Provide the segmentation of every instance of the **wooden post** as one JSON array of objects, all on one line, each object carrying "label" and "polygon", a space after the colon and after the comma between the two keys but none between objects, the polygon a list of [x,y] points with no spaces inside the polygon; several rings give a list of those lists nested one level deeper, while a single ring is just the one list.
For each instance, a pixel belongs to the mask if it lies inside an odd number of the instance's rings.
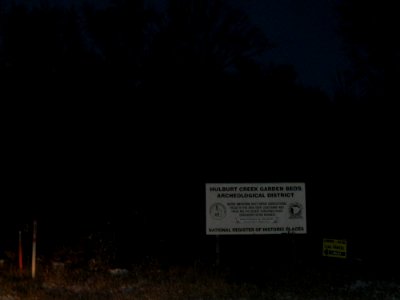
[{"label": "wooden post", "polygon": [[33,231],[32,248],[32,278],[35,278],[36,274],[36,248],[37,230],[37,222],[35,219],[33,222]]},{"label": "wooden post", "polygon": [[18,249],[19,265],[19,269],[21,273],[23,270],[23,260],[22,237],[22,233],[23,232],[19,231],[19,236]]},{"label": "wooden post", "polygon": [[297,271],[297,257],[296,240],[296,236],[294,231],[289,231],[288,234],[290,242],[291,252],[291,266],[292,270],[291,274],[295,276],[296,276],[295,272]]},{"label": "wooden post", "polygon": [[219,267],[220,265],[220,236],[218,235],[216,235],[216,267]]}]

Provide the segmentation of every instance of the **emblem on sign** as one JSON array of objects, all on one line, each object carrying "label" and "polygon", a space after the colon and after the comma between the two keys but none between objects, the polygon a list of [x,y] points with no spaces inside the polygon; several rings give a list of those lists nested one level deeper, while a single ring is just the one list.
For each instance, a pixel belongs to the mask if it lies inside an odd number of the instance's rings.
[{"label": "emblem on sign", "polygon": [[291,204],[289,207],[289,218],[294,219],[298,218],[302,218],[303,217],[302,214],[303,208],[301,204],[296,202],[296,203]]},{"label": "emblem on sign", "polygon": [[222,220],[226,215],[226,207],[221,203],[215,203],[210,207],[210,211],[209,211],[212,218],[216,220]]}]

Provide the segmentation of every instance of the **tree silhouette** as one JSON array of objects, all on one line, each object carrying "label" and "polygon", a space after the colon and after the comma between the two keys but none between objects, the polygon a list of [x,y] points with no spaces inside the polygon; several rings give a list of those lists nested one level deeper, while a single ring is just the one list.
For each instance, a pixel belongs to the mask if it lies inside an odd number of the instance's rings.
[{"label": "tree silhouette", "polygon": [[[390,184],[394,180],[388,171],[391,167],[398,165],[398,148],[393,139],[398,128],[397,103],[400,95],[397,86],[400,79],[400,52],[398,30],[400,23],[397,10],[394,3],[385,0],[378,3],[373,1],[348,0],[338,2],[337,10],[339,23],[338,29],[343,41],[343,45],[351,63],[350,69],[346,70],[339,76],[341,87],[338,97],[341,102],[338,106],[340,113],[338,117],[339,128],[338,133],[340,143],[338,147],[347,147],[343,154],[343,165],[347,175],[343,178],[348,181],[358,182],[364,186],[371,182],[375,182],[375,187],[367,188],[368,192],[364,193],[362,202],[367,204],[364,215],[385,215],[384,209],[380,207],[371,209],[367,205],[379,197],[390,198],[390,194],[380,191],[378,187]],[[392,216],[381,220],[375,236],[387,237],[391,234],[389,220],[396,218]],[[357,197],[353,197],[352,202],[357,203]],[[380,257],[378,248],[375,257]],[[388,214],[393,213],[389,209]]]},{"label": "tree silhouette", "polygon": [[[297,75],[292,65],[265,65],[255,58],[273,46],[257,27],[253,26],[244,13],[229,7],[223,0],[170,0],[165,14],[158,16],[144,9],[143,1],[113,1],[109,7],[98,9],[88,6],[61,11],[56,8],[44,6],[30,10],[22,6],[13,7],[4,21],[2,52],[3,73],[14,90],[22,91],[23,95],[40,95],[45,93],[55,104],[68,97],[60,106],[63,110],[72,103],[99,102],[100,96],[108,104],[100,116],[101,123],[92,119],[93,106],[82,114],[89,126],[79,126],[68,133],[73,138],[65,138],[51,121],[43,126],[52,129],[52,136],[60,136],[59,146],[55,146],[54,138],[40,144],[53,146],[48,152],[31,154],[27,161],[47,164],[48,174],[33,174],[39,167],[34,165],[24,181],[36,178],[30,184],[36,188],[36,193],[53,197],[56,191],[65,191],[63,200],[73,204],[62,213],[72,215],[78,208],[86,222],[86,213],[93,215],[93,207],[99,210],[99,220],[103,214],[113,214],[122,219],[119,211],[126,207],[124,192],[130,196],[134,193],[136,209],[146,211],[159,220],[153,224],[155,230],[170,217],[176,222],[182,222],[182,218],[174,218],[183,212],[190,196],[200,216],[203,198],[194,192],[205,178],[209,180],[244,181],[272,179],[303,178],[309,174],[322,174],[327,164],[316,159],[317,155],[327,155],[325,150],[331,145],[329,132],[320,133],[322,127],[329,122],[326,118],[327,96],[319,90],[302,87],[297,81]],[[154,201],[149,199],[150,192],[156,195],[170,189],[177,181],[184,189],[177,195],[167,194],[154,208]],[[112,202],[114,212],[110,212],[109,203],[83,203],[82,198],[91,199],[97,196],[121,200]],[[183,213],[187,231],[198,226],[198,219]],[[127,209],[125,219],[119,227],[128,227],[136,222]],[[71,105],[74,112],[82,110],[82,105]],[[76,123],[75,119],[66,123],[66,127]],[[51,190],[44,186],[51,181]],[[143,236],[150,232],[143,228]],[[114,105],[118,110],[108,109]],[[97,138],[102,142],[91,142]],[[131,189],[134,180],[136,188]],[[165,226],[165,234],[170,234]]]},{"label": "tree silhouette", "polygon": [[20,98],[31,101],[42,100],[47,97],[51,103],[55,104],[65,98],[72,100],[71,93],[89,85],[89,76],[91,61],[85,39],[80,27],[78,13],[73,9],[62,9],[44,4],[30,9],[21,5],[13,6],[4,16],[2,31],[3,40],[2,49],[3,66],[2,71],[6,88],[9,88],[11,95],[20,94]]},{"label": "tree silhouette", "polygon": [[202,90],[206,86],[221,80],[228,72],[233,72],[236,68],[235,64],[240,60],[253,58],[270,47],[269,43],[258,28],[252,25],[245,14],[226,5],[225,1],[193,0],[188,1],[176,0],[170,0],[164,16],[152,26],[150,33],[149,49],[144,64],[145,75],[144,80],[161,84],[166,89],[182,90],[185,85],[201,87]]},{"label": "tree silhouette", "polygon": [[103,84],[111,87],[111,89],[123,89],[126,93],[130,88],[134,88],[139,80],[139,69],[145,48],[144,44],[145,36],[145,29],[151,17],[151,12],[145,9],[143,0],[128,1],[124,0],[111,1],[110,5],[101,10],[88,6],[83,8],[87,30],[91,40],[96,50],[97,63],[101,66],[104,77]]},{"label": "tree silhouette", "polygon": [[344,43],[344,49],[348,55],[352,64],[351,72],[348,72],[345,79],[347,86],[353,86],[356,95],[365,102],[373,102],[376,106],[379,101],[381,107],[391,105],[399,95],[398,90],[396,86],[400,78],[400,46],[399,48],[397,29],[400,24],[394,4],[389,1],[383,1],[378,4],[372,1],[350,0],[352,1],[340,1],[337,7],[339,22],[339,32]]},{"label": "tree silhouette", "polygon": [[[310,131],[309,124],[318,124],[320,129],[330,122],[326,117],[328,105],[327,96],[320,90],[303,88],[297,81],[297,75],[292,66],[265,65],[256,57],[273,46],[258,28],[252,24],[243,12],[231,8],[223,1],[207,1],[193,0],[187,1],[171,0],[164,15],[149,27],[147,49],[142,66],[143,77],[138,89],[151,108],[152,118],[162,122],[161,131],[170,145],[188,145],[206,157],[214,159],[226,169],[237,167],[232,173],[239,172],[239,167],[231,163],[236,157],[249,156],[247,164],[258,159],[269,152],[281,156],[293,150],[289,148],[270,146],[267,151],[262,147],[251,147],[245,142],[238,142],[233,146],[220,140],[222,133],[224,141],[234,141],[244,139],[248,141],[257,141],[268,132],[274,132],[275,142],[284,144],[285,134],[296,128],[302,135],[292,136],[293,142],[303,146],[296,148],[297,153],[305,154],[312,138],[316,138],[314,129]],[[206,166],[200,161],[193,163],[201,169]]]},{"label": "tree silhouette", "polygon": [[[371,153],[367,143],[385,145],[382,149],[386,149],[385,160],[393,159],[392,150],[396,148],[390,142],[391,138],[386,139],[383,137],[390,137],[397,125],[396,106],[400,95],[397,86],[400,79],[400,48],[398,41],[397,29],[400,24],[394,4],[389,1],[383,1],[378,4],[371,1],[350,0],[352,1],[340,1],[337,7],[339,25],[338,29],[343,41],[343,45],[351,63],[351,67],[340,75],[342,88],[339,97],[339,104],[341,112],[342,127],[345,136],[351,141],[351,135],[355,133],[360,141],[355,147],[359,148],[361,153]],[[375,152],[374,156],[381,152]]]}]

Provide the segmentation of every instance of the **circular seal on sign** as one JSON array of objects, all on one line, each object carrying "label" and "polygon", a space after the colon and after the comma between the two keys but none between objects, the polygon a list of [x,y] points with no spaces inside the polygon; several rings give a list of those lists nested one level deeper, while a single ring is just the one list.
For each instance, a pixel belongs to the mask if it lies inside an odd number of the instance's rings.
[{"label": "circular seal on sign", "polygon": [[211,217],[216,220],[222,220],[226,215],[226,207],[221,203],[215,203],[210,207],[209,212]]},{"label": "circular seal on sign", "polygon": [[303,208],[301,204],[296,202],[297,203],[294,203],[289,206],[289,210],[290,218],[302,218],[302,214]]}]

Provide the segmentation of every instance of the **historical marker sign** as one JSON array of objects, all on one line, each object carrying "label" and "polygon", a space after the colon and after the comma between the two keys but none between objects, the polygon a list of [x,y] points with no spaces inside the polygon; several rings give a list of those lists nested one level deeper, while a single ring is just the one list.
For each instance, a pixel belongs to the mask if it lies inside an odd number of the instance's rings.
[{"label": "historical marker sign", "polygon": [[346,240],[328,239],[323,239],[323,250],[322,254],[323,256],[340,258],[346,258],[347,256],[347,242]]},{"label": "historical marker sign", "polygon": [[208,183],[206,186],[206,233],[210,235],[231,234],[266,234],[299,233],[303,234],[307,232],[306,223],[305,183]]}]

